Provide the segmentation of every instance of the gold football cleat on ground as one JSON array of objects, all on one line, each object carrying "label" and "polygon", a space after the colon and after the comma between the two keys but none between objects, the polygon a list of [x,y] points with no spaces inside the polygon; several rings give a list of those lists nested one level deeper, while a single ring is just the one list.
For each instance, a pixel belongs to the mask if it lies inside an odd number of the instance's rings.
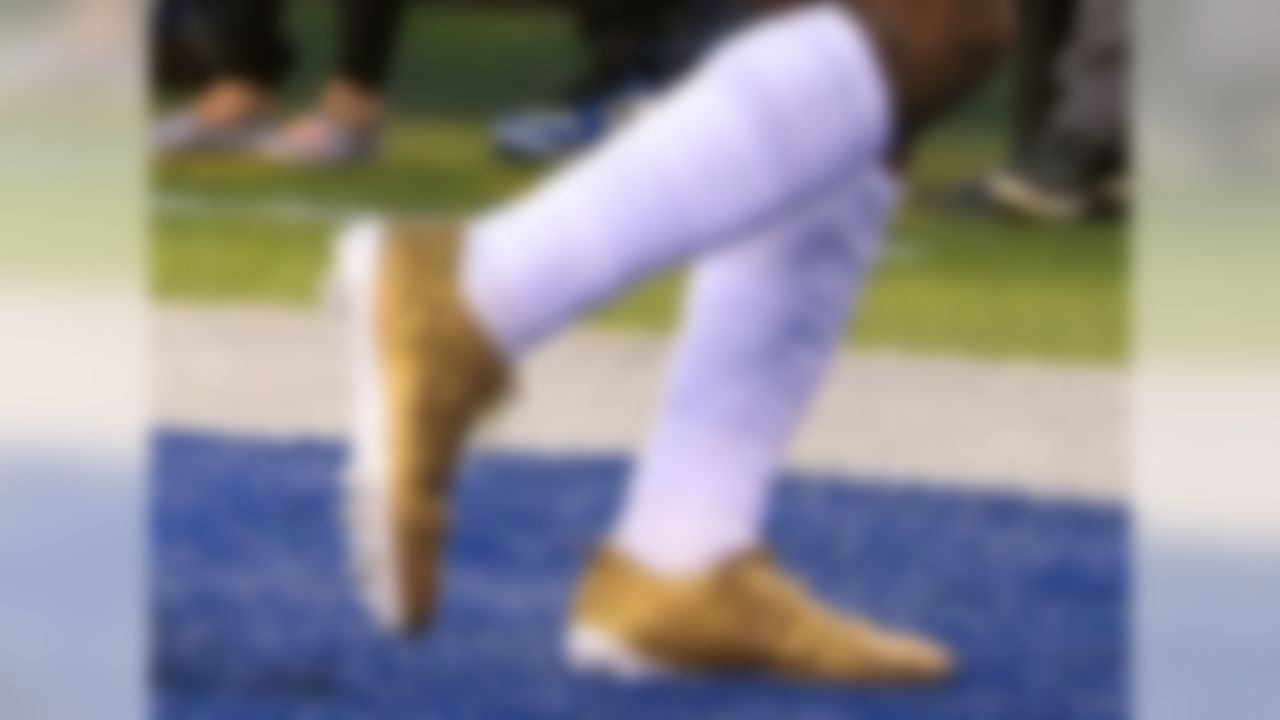
[{"label": "gold football cleat on ground", "polygon": [[951,674],[953,663],[947,650],[929,640],[903,632],[882,629],[855,617],[839,614],[819,604],[797,585],[782,574],[765,551],[746,554],[705,575],[683,579],[659,577],[610,549],[600,552],[586,572],[572,615],[566,649],[570,664],[577,670],[613,675],[623,679],[642,679],[654,676],[730,672],[761,672],[797,680],[846,685],[921,684],[941,681]]},{"label": "gold football cleat on ground", "polygon": [[501,397],[509,383],[506,364],[484,335],[465,306],[457,276],[460,242],[457,230],[444,226],[399,224],[365,221],[350,226],[340,237],[336,273],[330,288],[343,313],[351,395],[351,449],[343,479],[350,560],[365,603],[384,627],[406,634],[424,629],[434,612],[447,525],[450,488],[456,464],[476,423]]}]

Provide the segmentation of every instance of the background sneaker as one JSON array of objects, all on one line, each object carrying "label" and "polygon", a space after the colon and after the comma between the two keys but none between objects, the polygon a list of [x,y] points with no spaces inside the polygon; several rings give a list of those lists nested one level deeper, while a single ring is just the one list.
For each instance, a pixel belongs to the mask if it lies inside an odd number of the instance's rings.
[{"label": "background sneaker", "polygon": [[212,154],[251,152],[260,146],[271,130],[265,119],[255,118],[224,125],[213,125],[203,121],[190,111],[180,111],[161,119],[154,128],[151,140],[153,152],[164,155]]},{"label": "background sneaker", "polygon": [[288,124],[264,136],[258,149],[265,158],[282,164],[313,167],[356,165],[368,161],[376,154],[380,144],[380,131],[376,128],[355,129],[325,114],[316,114],[296,122]]},{"label": "background sneaker", "polygon": [[553,162],[575,154],[590,147],[635,115],[650,94],[646,89],[631,88],[561,109],[529,110],[515,113],[498,121],[494,129],[494,145],[497,152],[508,159],[525,162]]}]

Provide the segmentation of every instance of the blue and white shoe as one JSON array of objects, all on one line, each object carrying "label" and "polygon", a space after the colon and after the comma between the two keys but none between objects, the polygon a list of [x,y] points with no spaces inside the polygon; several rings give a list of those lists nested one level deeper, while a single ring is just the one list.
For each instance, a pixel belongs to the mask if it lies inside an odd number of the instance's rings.
[{"label": "blue and white shoe", "polygon": [[271,127],[265,119],[255,118],[225,126],[215,127],[201,121],[190,111],[180,111],[162,118],[156,123],[151,136],[152,152],[162,155],[221,154],[254,152],[269,135]]},{"label": "blue and white shoe", "polygon": [[377,154],[380,142],[379,128],[353,129],[324,113],[317,113],[276,130],[263,138],[258,151],[263,158],[281,164],[302,167],[341,167],[361,164],[370,160]]},{"label": "blue and white shoe", "polygon": [[540,163],[557,161],[578,153],[590,147],[633,116],[644,103],[649,93],[643,90],[631,89],[611,95],[605,99],[585,102],[573,107],[558,109],[532,110],[515,113],[500,120],[494,128],[494,146],[499,154],[511,160]]}]

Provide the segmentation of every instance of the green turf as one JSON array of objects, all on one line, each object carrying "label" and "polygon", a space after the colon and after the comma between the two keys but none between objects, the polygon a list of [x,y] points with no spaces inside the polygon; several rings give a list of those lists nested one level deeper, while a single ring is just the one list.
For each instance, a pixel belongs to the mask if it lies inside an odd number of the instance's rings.
[{"label": "green turf", "polygon": [[[370,207],[437,213],[470,211],[507,196],[534,179],[534,171],[497,162],[489,151],[484,118],[504,108],[547,95],[568,70],[573,53],[564,21],[548,15],[431,9],[417,13],[406,33],[410,41],[395,94],[401,109],[381,159],[366,168],[338,171],[282,170],[243,160],[161,162],[155,168],[154,284],[163,299],[302,303],[314,301],[323,265],[328,226],[315,218],[287,216],[290,201],[334,211]],[[865,301],[855,336],[866,345],[975,355],[1097,362],[1120,362],[1126,346],[1126,245],[1122,229],[1106,226],[1052,228],[940,217],[908,203]],[[1003,89],[998,85],[929,142],[916,165],[911,184],[914,194],[926,194],[982,169],[999,156],[999,127],[992,117]],[[605,326],[665,331],[672,326],[678,304],[679,279],[667,278],[638,290],[598,316]],[[327,17],[306,15],[296,21],[320,38]],[[313,62],[301,77],[315,77],[320,64]]]}]

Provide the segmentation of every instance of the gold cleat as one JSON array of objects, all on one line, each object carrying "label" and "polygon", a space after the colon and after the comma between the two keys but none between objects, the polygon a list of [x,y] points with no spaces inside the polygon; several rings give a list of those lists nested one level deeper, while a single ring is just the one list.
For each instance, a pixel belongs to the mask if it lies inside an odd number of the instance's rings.
[{"label": "gold cleat", "polygon": [[343,477],[349,553],[361,595],[375,618],[387,628],[404,633],[418,632],[429,623],[435,606],[448,518],[447,502],[454,470],[468,438],[484,411],[496,403],[508,385],[506,365],[465,308],[457,278],[458,232],[445,227],[363,221],[350,226],[340,237],[336,271],[331,289],[343,315],[352,401],[351,451]]},{"label": "gold cleat", "polygon": [[763,672],[797,680],[848,685],[934,683],[951,674],[953,664],[948,651],[931,641],[910,634],[878,628],[865,621],[828,610],[782,574],[765,551],[746,554],[708,574],[686,579],[669,579],[655,575],[612,550],[600,551],[581,584],[565,647],[571,666],[580,671],[606,674],[627,680],[705,672]]}]

